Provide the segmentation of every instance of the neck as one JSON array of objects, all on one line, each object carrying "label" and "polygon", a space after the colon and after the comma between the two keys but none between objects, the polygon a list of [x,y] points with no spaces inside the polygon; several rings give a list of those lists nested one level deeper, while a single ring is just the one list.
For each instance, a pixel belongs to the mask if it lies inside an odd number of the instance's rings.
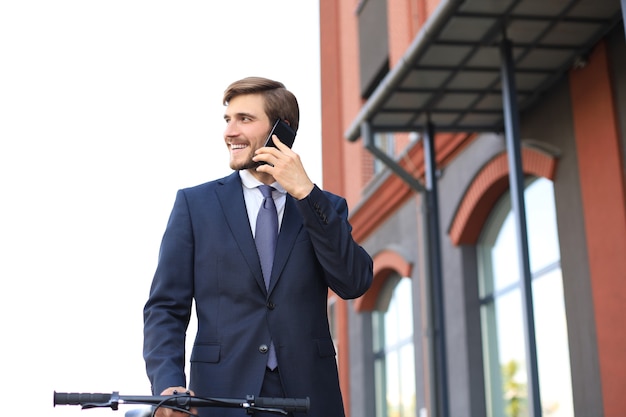
[{"label": "neck", "polygon": [[275,181],[274,177],[271,175],[266,173],[258,172],[255,167],[247,170],[255,178],[259,181],[266,185],[270,185],[274,183]]}]

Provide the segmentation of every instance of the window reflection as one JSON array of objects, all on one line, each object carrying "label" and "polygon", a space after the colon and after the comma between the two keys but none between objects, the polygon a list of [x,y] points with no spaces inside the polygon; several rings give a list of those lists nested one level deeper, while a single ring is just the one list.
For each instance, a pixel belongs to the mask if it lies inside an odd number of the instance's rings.
[{"label": "window reflection", "polygon": [[[494,209],[482,233],[478,247],[483,347],[488,415],[492,417],[519,417],[528,416],[525,341],[519,267],[517,253],[514,218],[511,208],[509,195],[505,195]],[[571,376],[565,312],[553,186],[551,181],[544,179],[535,179],[528,182],[524,195],[526,210],[536,335],[540,392],[543,415],[547,417],[569,417],[574,415],[571,388]]]},{"label": "window reflection", "polygon": [[416,399],[413,333],[412,293],[411,279],[397,276],[389,279],[379,297],[376,310],[372,313],[373,339],[373,346],[375,359],[376,417],[414,417],[416,413]]}]

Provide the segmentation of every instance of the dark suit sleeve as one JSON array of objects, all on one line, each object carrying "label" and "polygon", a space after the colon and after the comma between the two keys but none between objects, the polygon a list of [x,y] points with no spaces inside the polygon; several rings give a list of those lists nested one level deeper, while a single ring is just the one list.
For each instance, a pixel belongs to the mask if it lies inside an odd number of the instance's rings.
[{"label": "dark suit sleeve", "polygon": [[193,235],[187,202],[183,191],[179,191],[162,240],[157,269],[151,286],[149,298],[144,308],[144,356],[148,376],[152,385],[153,394],[158,395],[164,389],[171,386],[186,386],[186,378],[184,372],[185,356],[185,336],[191,313],[193,290]]},{"label": "dark suit sleeve", "polygon": [[304,224],[310,236],[317,258],[325,272],[325,278],[329,287],[342,298],[347,299],[355,298],[363,295],[372,283],[373,273],[372,259],[366,251],[354,241],[351,234],[352,228],[348,221],[348,207],[345,199],[330,193],[320,190],[316,185],[311,193],[304,199],[297,201],[297,206],[302,216]]}]

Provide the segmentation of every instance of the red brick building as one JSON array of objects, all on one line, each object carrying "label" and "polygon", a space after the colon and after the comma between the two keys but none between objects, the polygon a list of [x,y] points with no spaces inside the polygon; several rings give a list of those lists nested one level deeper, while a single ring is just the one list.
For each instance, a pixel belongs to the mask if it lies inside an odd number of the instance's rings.
[{"label": "red brick building", "polygon": [[424,0],[406,1],[372,0],[350,1],[320,0],[323,187],[348,197],[354,236],[374,257],[375,277],[372,289],[358,301],[344,302],[331,296],[331,312],[347,413],[353,417],[432,416],[622,416],[626,407],[626,330],[626,45],[624,31],[624,0]]}]

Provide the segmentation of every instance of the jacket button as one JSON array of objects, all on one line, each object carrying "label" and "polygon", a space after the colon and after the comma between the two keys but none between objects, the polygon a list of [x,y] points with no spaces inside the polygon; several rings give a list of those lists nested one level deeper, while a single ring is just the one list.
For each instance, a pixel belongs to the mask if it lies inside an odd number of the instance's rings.
[{"label": "jacket button", "polygon": [[268,352],[269,349],[267,345],[263,344],[259,346],[259,352],[264,354]]},{"label": "jacket button", "polygon": [[275,308],[275,304],[273,302],[269,301],[266,306],[269,310],[273,310]]}]

